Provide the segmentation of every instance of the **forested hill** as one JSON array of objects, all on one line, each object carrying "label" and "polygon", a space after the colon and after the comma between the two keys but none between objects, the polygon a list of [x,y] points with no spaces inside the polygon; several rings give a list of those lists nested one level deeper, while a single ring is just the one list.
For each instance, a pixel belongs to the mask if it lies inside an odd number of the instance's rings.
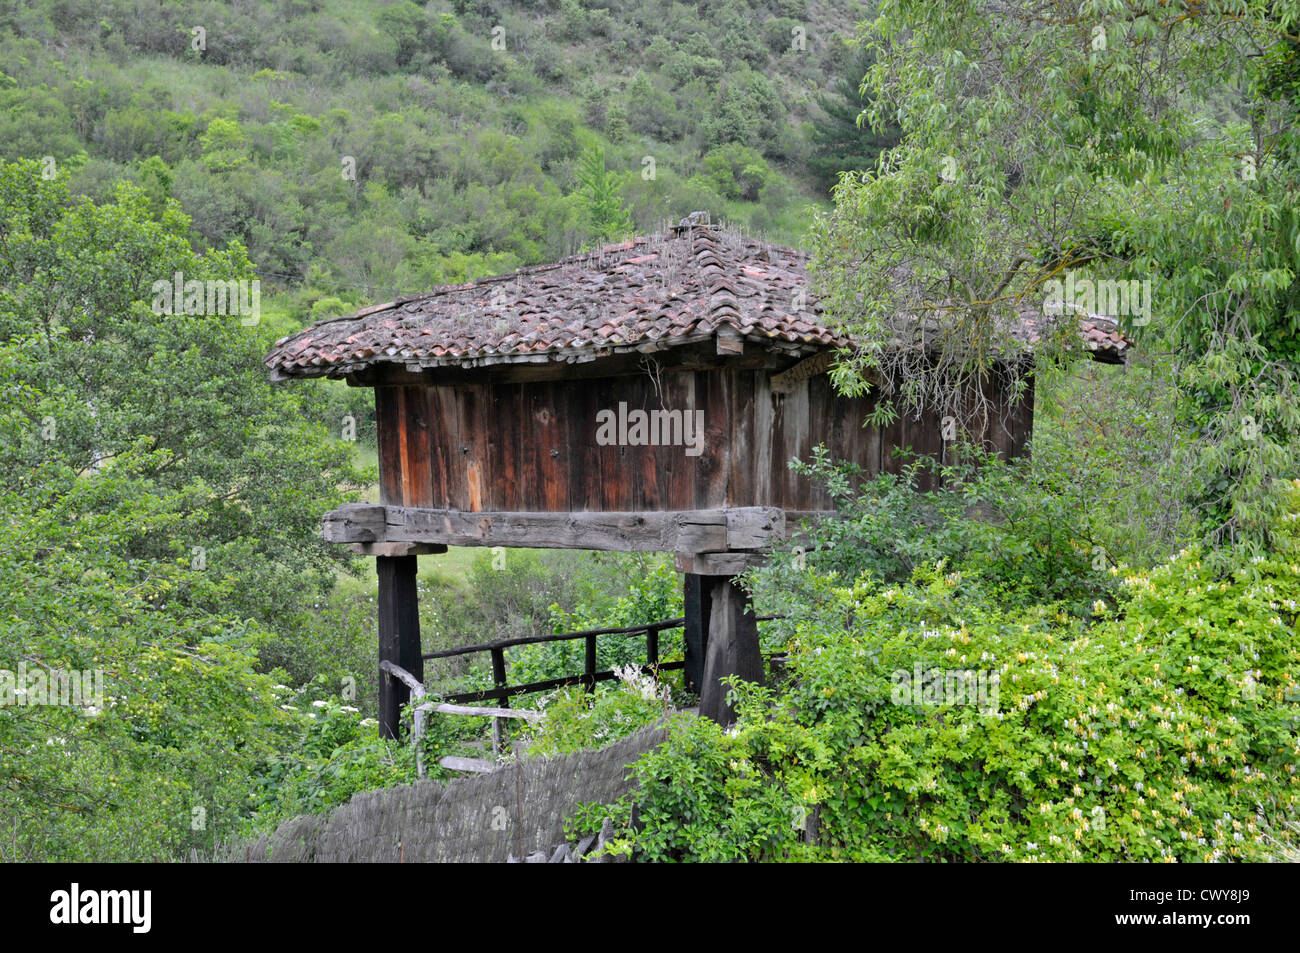
[{"label": "forested hill", "polygon": [[786,242],[796,241],[806,225],[809,202],[826,201],[828,151],[841,148],[855,104],[842,102],[857,63],[844,44],[865,5],[817,0],[710,0],[693,5],[661,0],[456,1],[418,5],[407,0],[285,0],[231,3],[178,0],[5,0],[0,6],[0,150],[5,159],[48,157],[70,171],[72,190],[102,201],[123,178],[144,187],[158,212],[170,196],[190,217],[199,249],[242,241],[266,286],[292,291],[300,307],[317,311],[555,258],[624,229],[644,230],[699,208]]}]

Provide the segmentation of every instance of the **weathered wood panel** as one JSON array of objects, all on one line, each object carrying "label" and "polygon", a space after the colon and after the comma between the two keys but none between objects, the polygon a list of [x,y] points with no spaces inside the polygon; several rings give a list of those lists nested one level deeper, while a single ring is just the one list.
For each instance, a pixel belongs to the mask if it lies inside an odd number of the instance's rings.
[{"label": "weathered wood panel", "polygon": [[[477,511],[496,505],[496,498],[502,489],[500,480],[489,474],[487,463],[488,432],[495,428],[518,435],[523,421],[522,409],[517,402],[511,404],[508,420],[493,422],[491,415],[493,405],[492,390],[488,385],[475,385],[464,388],[457,393],[456,420],[461,460],[458,480],[463,479],[463,496],[468,510]],[[505,396],[515,397],[516,388],[508,388]]]},{"label": "weathered wood panel", "polygon": [[428,393],[429,413],[429,450],[439,459],[432,469],[433,474],[442,478],[442,487],[434,486],[433,499],[442,499],[444,506],[451,506],[452,499],[459,502],[466,498],[463,476],[461,472],[460,433],[456,421],[456,404],[459,395],[449,387],[429,387]]},{"label": "weathered wood panel", "polygon": [[401,481],[401,460],[402,434],[400,396],[401,387],[380,387],[375,389],[380,495],[381,502],[404,503]]},{"label": "weathered wood panel", "polygon": [[[518,481],[523,499],[534,503],[538,509],[552,511],[568,510],[570,469],[569,436],[562,417],[563,408],[556,385],[548,382],[521,386],[521,402],[526,412],[519,434],[521,457],[524,463],[522,480]],[[496,480],[492,504],[497,505],[504,481]],[[500,505],[507,505],[509,500],[499,500]]]},{"label": "weathered wood panel", "polygon": [[695,404],[693,410],[703,410],[705,426],[701,456],[691,458],[696,469],[695,505],[700,509],[726,502],[733,442],[738,426],[730,405],[728,384],[731,372],[701,371],[695,374]]},{"label": "weathered wood panel", "polygon": [[[709,369],[666,368],[656,381],[647,373],[555,380],[496,379],[485,373],[475,382],[430,386],[387,386],[375,388],[382,498],[387,503],[473,512],[610,512],[675,511],[736,506],[774,506],[789,509],[827,509],[831,503],[822,489],[788,469],[791,458],[810,459],[814,446],[825,443],[833,458],[854,461],[869,475],[901,470],[894,448],[946,456],[939,413],[901,417],[882,431],[861,424],[874,407],[874,397],[841,398],[824,372],[787,382],[785,394],[772,392],[772,368],[729,366]],[[602,410],[618,414],[620,403],[630,411],[704,411],[704,452],[692,457],[683,445],[598,445],[597,416]],[[1032,394],[1015,408],[992,380],[984,387],[994,406],[984,435],[989,445],[1010,456],[1025,452],[1032,424]]]},{"label": "weathered wood panel", "polygon": [[[670,510],[687,509],[693,504],[699,457],[686,455],[684,447],[662,447],[659,456],[666,471],[666,478],[660,481],[665,488],[665,508]],[[694,410],[697,406],[695,386],[696,376],[692,373],[670,373],[662,377],[666,404],[669,409],[680,410],[684,413]]]},{"label": "weathered wood panel", "polygon": [[402,455],[403,479],[403,501],[409,501],[407,505],[426,506],[433,505],[434,486],[430,448],[430,428],[428,399],[423,388],[403,388],[402,401],[405,415],[404,440]]}]

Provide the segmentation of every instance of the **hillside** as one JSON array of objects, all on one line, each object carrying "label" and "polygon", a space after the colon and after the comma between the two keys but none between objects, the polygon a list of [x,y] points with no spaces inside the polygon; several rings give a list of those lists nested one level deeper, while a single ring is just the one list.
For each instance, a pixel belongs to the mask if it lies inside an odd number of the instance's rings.
[{"label": "hillside", "polygon": [[72,190],[107,200],[120,179],[144,186],[157,212],[170,197],[192,218],[193,239],[199,250],[242,242],[269,292],[291,292],[298,317],[559,257],[604,236],[593,218],[581,160],[604,151],[607,186],[630,218],[619,223],[643,231],[699,208],[785,242],[798,242],[807,223],[809,203],[826,202],[825,181],[809,171],[816,123],[828,121],[816,94],[833,86],[848,64],[844,43],[865,5],[785,0],[684,3],[563,0],[557,3],[295,0],[261,3],[36,1],[0,3],[0,148],[5,159],[48,159],[71,170]]}]

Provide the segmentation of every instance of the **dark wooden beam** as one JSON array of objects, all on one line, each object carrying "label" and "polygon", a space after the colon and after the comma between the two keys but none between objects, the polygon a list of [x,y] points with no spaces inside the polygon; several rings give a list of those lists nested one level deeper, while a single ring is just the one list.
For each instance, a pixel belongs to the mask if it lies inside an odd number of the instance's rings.
[{"label": "dark wooden beam", "polygon": [[507,362],[477,367],[447,366],[413,369],[402,364],[380,363],[346,375],[350,386],[460,386],[484,384],[597,379],[646,374],[645,356],[652,353],[661,373],[713,371],[723,368],[761,368],[777,371],[791,364],[790,355],[755,342],[740,341],[740,352],[730,343],[726,352],[719,352],[715,338],[710,333],[697,341],[662,347],[646,342],[636,349],[605,355],[589,361],[569,362],[562,359],[523,363]]},{"label": "dark wooden beam", "polygon": [[727,702],[727,689],[721,680],[734,674],[744,680],[761,684],[764,680],[764,667],[757,630],[757,619],[748,595],[731,577],[716,577],[707,581],[710,587],[710,610],[709,631],[700,701],[700,715],[729,726],[735,719],[735,712]]},{"label": "dark wooden beam", "polygon": [[799,362],[787,369],[770,377],[770,387],[773,394],[790,393],[798,382],[826,372],[834,361],[834,353],[830,351],[823,351]]},{"label": "dark wooden beam", "polygon": [[709,631],[711,581],[709,577],[688,573],[684,576],[684,602],[685,686],[688,691],[699,693],[703,677],[704,662]]},{"label": "dark wooden beam", "polygon": [[[419,679],[423,678],[416,579],[418,558],[412,554],[398,557],[381,556],[376,559],[378,582],[378,625],[380,662],[389,661]],[[386,672],[380,672],[379,717],[382,736],[398,738],[401,708],[410,701],[411,691],[401,680]]]}]

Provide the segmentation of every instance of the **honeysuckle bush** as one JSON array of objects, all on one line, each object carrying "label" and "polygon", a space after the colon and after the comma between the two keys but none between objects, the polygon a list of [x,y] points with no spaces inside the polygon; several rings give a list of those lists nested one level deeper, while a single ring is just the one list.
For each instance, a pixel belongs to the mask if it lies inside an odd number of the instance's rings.
[{"label": "honeysuckle bush", "polygon": [[579,687],[566,688],[544,696],[539,705],[543,717],[525,733],[528,755],[550,756],[600,748],[627,736],[662,719],[670,711],[671,692],[650,674],[642,673],[639,666],[631,664],[614,669],[619,679],[614,683],[599,683],[591,693]]},{"label": "honeysuckle bush", "polygon": [[[1225,571],[1192,546],[1152,569],[1110,568],[1119,593],[1081,613],[1060,602],[1004,606],[973,570],[938,563],[919,567],[901,584],[807,568],[804,599],[788,607],[788,676],[780,689],[735,685],[739,719],[729,731],[699,718],[678,721],[667,744],[637,763],[639,829],[632,830],[627,802],[605,810],[626,826],[615,847],[645,860],[804,859],[926,861],[1213,861],[1266,859],[1296,841],[1292,825],[1300,811],[1300,650],[1295,631],[1300,580],[1300,492],[1300,482],[1285,485],[1272,548]],[[996,705],[912,705],[899,695],[900,676],[918,671],[973,671],[997,676]],[[811,844],[800,829],[815,828]],[[586,810],[588,824],[602,812]]]},{"label": "honeysuckle bush", "polygon": [[[357,707],[329,698],[310,699],[311,692],[296,692],[284,685],[275,686],[283,700],[279,707],[291,716],[296,728],[292,744],[263,761],[252,776],[249,831],[271,830],[281,821],[301,814],[320,813],[346,802],[355,793],[417,780],[415,751],[409,743],[380,737],[377,719],[364,717]],[[435,777],[442,774],[435,760],[430,767]]]}]

